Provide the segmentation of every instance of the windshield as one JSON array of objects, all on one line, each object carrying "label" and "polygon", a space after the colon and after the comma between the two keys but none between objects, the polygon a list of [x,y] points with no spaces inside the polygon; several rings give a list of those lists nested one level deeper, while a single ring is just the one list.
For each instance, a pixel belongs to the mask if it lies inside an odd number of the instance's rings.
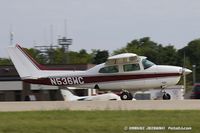
[{"label": "windshield", "polygon": [[150,68],[151,66],[156,65],[154,63],[146,59],[143,59],[142,62],[144,69]]}]

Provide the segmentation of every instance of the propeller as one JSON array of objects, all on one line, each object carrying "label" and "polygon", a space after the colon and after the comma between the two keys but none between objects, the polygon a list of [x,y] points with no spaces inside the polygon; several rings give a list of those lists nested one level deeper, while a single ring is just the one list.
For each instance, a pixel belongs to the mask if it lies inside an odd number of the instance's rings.
[{"label": "propeller", "polygon": [[182,67],[182,71],[181,69],[182,72],[181,72],[183,76],[186,75],[190,74],[192,71],[189,69]]}]

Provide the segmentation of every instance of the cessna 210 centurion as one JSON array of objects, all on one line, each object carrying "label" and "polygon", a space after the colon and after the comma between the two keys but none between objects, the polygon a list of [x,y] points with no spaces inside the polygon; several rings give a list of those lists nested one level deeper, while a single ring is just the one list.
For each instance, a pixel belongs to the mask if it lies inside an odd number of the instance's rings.
[{"label": "cessna 210 centurion", "polygon": [[[90,69],[83,71],[76,71],[60,70],[50,69],[36,62],[23,48],[18,45],[8,47],[8,52],[12,61],[14,64],[20,76],[23,81],[35,84],[40,84],[58,86],[74,87],[83,88],[92,88],[104,90],[109,90],[114,91],[119,90],[123,90],[120,96],[122,100],[130,100],[134,97],[127,90],[145,89],[156,88],[163,88],[167,86],[176,85],[179,81],[182,75],[191,73],[192,71],[188,69],[180,67],[174,66],[160,65],[156,65],[147,59],[147,57],[141,56],[131,53],[126,53],[113,56],[109,57],[106,62],[98,65]],[[170,95],[163,91],[163,99],[170,99]]]}]

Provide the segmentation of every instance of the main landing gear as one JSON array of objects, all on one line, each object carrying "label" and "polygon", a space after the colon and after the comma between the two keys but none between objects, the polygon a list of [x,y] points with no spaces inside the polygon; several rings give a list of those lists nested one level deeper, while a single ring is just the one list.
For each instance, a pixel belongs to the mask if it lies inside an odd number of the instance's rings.
[{"label": "main landing gear", "polygon": [[129,92],[127,90],[123,90],[121,94],[120,95],[121,100],[132,100],[133,99],[133,95]]},{"label": "main landing gear", "polygon": [[169,93],[165,92],[164,88],[165,90],[165,87],[161,86],[162,90],[161,88],[161,93],[163,93],[163,97],[162,95],[163,100],[170,100],[171,99],[171,95]]},{"label": "main landing gear", "polygon": [[165,92],[163,95],[163,100],[170,100],[171,98],[170,94]]}]

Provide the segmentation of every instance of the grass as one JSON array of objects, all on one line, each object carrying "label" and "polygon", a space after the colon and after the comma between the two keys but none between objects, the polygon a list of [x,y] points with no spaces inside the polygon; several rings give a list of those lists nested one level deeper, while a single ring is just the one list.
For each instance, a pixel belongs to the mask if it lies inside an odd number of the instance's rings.
[{"label": "grass", "polygon": [[[193,111],[45,111],[23,112],[0,112],[0,133],[120,133],[131,132],[138,133],[146,132],[150,133],[153,132],[160,133],[170,132],[174,133],[178,132],[179,133],[184,132],[188,133],[191,132],[198,133],[200,130],[200,111],[196,111],[192,110]],[[161,131],[125,131],[123,128],[129,126],[166,126],[164,127],[171,126],[188,126],[192,127],[192,131],[171,131],[167,130]]]}]

